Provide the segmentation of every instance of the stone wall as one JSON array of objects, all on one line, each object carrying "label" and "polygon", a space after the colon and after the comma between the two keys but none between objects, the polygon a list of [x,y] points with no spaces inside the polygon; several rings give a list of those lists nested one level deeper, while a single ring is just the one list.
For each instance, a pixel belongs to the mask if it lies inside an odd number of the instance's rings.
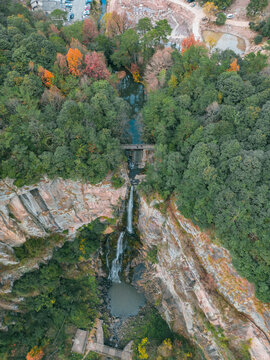
[{"label": "stone wall", "polygon": [[[231,259],[227,250],[211,241],[209,234],[204,233],[190,221],[182,216],[172,201],[164,214],[159,209],[160,205],[159,201],[152,201],[150,205],[142,197],[140,205],[138,226],[143,244],[143,248],[140,258],[136,260],[134,266],[144,261],[146,269],[136,285],[144,290],[148,299],[156,305],[174,331],[181,333],[195,341],[202,349],[207,359],[233,359],[238,360],[242,358],[241,352],[248,347],[252,359],[261,360],[270,359],[270,306],[261,302],[256,299],[252,285],[238,275],[231,263]],[[144,259],[154,245],[158,250],[158,264],[152,264]]]}]

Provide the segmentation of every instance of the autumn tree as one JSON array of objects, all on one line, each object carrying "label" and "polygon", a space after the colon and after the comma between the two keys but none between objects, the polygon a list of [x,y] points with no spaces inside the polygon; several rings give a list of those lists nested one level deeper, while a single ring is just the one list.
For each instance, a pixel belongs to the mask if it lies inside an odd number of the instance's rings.
[{"label": "autumn tree", "polygon": [[44,105],[50,104],[51,107],[57,111],[60,111],[62,105],[64,101],[64,97],[56,86],[53,86],[49,89],[45,89],[44,93],[42,95],[40,102],[43,106]]},{"label": "autumn tree", "polygon": [[117,12],[113,11],[113,12],[105,14],[104,17],[105,23],[106,33],[109,37],[113,37],[120,34],[124,33],[124,31],[128,29],[129,25],[129,21],[126,14],[118,14]]},{"label": "autumn tree", "polygon": [[87,50],[86,46],[81,43],[78,39],[72,38],[72,39],[70,43],[70,48],[73,49],[78,49],[84,56],[87,52]]},{"label": "autumn tree", "polygon": [[44,357],[44,353],[41,347],[35,346],[34,348],[30,350],[30,353],[29,351],[26,357],[26,360],[40,360]]},{"label": "autumn tree", "polygon": [[53,83],[54,76],[51,72],[46,69],[45,69],[41,66],[39,66],[38,70],[38,74],[40,77],[45,86],[50,87],[52,86],[52,81]]},{"label": "autumn tree", "polygon": [[132,63],[131,65],[131,69],[130,70],[132,75],[135,82],[139,83],[141,82],[142,84],[142,79],[139,71],[139,67],[135,64]]},{"label": "autumn tree", "polygon": [[68,67],[71,74],[76,76],[80,76],[82,72],[81,68],[82,64],[83,56],[81,52],[76,48],[74,49],[70,48],[66,56],[67,61],[68,63]]},{"label": "autumn tree", "polygon": [[193,34],[191,34],[191,35],[183,40],[181,46],[181,52],[183,53],[192,46],[198,46],[202,45],[200,41],[199,40],[195,40],[195,38]]},{"label": "autumn tree", "polygon": [[232,71],[237,72],[240,70],[239,64],[238,66],[237,62],[237,59],[235,58],[230,65],[230,68],[226,71],[230,72],[234,72]]},{"label": "autumn tree", "polygon": [[94,19],[90,18],[84,20],[83,29],[83,43],[87,44],[94,40],[98,35],[98,30],[95,22]]},{"label": "autumn tree", "polygon": [[215,2],[211,2],[210,1],[206,2],[203,6],[203,9],[206,14],[209,15],[214,15],[214,14],[217,10],[217,8],[214,3]]},{"label": "autumn tree", "polygon": [[57,65],[61,74],[64,75],[68,74],[69,71],[67,61],[66,56],[65,56],[62,54],[58,53],[57,56],[55,64]]},{"label": "autumn tree", "polygon": [[86,66],[84,70],[84,73],[88,76],[97,80],[100,79],[106,79],[110,76],[110,72],[108,70],[106,66],[105,59],[104,55],[102,53],[98,53],[94,51],[92,52],[88,52],[85,57],[84,61]]}]

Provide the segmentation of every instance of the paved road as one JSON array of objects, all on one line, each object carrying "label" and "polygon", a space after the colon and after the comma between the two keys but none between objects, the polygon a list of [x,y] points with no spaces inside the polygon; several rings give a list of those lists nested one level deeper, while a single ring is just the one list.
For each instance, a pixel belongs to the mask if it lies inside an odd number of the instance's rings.
[{"label": "paved road", "polygon": [[[72,22],[77,21],[83,20],[83,12],[85,8],[85,0],[73,0],[72,3],[73,7],[72,8],[71,14],[72,12],[74,15],[74,20],[73,18]],[[63,1],[64,3],[64,0]]]}]

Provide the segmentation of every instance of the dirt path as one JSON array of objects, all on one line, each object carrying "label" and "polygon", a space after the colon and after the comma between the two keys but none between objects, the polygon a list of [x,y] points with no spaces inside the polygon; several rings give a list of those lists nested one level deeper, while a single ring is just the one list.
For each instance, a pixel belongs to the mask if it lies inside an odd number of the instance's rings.
[{"label": "dirt path", "polygon": [[194,7],[185,0],[132,0],[132,4],[130,0],[108,0],[108,12],[115,11],[126,12],[131,20],[137,22],[140,18],[147,17],[151,18],[154,22],[160,19],[167,18],[172,28],[172,33],[169,40],[172,43],[180,45],[183,39],[193,33],[196,39],[202,40],[202,30],[211,30],[217,32],[223,32],[241,37],[246,42],[246,51],[252,50],[250,46],[256,34],[249,29],[249,20],[246,16],[246,7],[249,1],[250,0],[235,0],[231,7],[225,12],[234,14],[234,19],[227,19],[226,24],[222,26],[215,25],[214,16],[209,23],[203,23],[202,20],[206,16],[202,8],[197,3]]},{"label": "dirt path", "polygon": [[197,4],[195,7],[191,7],[191,5],[187,3],[182,0],[168,0],[166,1],[174,3],[176,4],[192,13],[194,17],[193,20],[192,27],[192,31],[196,39],[202,40],[200,28],[200,24],[203,17],[205,17],[205,15],[200,7],[199,8]]}]

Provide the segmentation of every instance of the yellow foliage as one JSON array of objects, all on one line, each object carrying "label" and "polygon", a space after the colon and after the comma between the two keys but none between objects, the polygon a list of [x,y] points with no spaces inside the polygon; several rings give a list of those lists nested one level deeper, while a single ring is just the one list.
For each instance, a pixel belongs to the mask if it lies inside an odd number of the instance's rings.
[{"label": "yellow foliage", "polygon": [[143,338],[141,342],[138,346],[138,351],[140,360],[141,359],[148,359],[148,354],[147,354],[145,346],[148,344],[148,340],[147,338]]},{"label": "yellow foliage", "polygon": [[210,49],[211,49],[216,45],[217,41],[218,40],[214,37],[210,36],[207,41],[209,45]]},{"label": "yellow foliage", "polygon": [[174,74],[172,74],[170,80],[168,82],[169,87],[174,89],[175,88],[176,88],[178,83],[177,78]]},{"label": "yellow foliage", "polygon": [[172,350],[172,344],[171,339],[165,339],[163,342],[164,345],[170,350]]},{"label": "yellow foliage", "polygon": [[217,8],[214,4],[213,2],[209,2],[209,1],[205,3],[203,7],[204,12],[209,15],[213,15],[217,10]]}]

